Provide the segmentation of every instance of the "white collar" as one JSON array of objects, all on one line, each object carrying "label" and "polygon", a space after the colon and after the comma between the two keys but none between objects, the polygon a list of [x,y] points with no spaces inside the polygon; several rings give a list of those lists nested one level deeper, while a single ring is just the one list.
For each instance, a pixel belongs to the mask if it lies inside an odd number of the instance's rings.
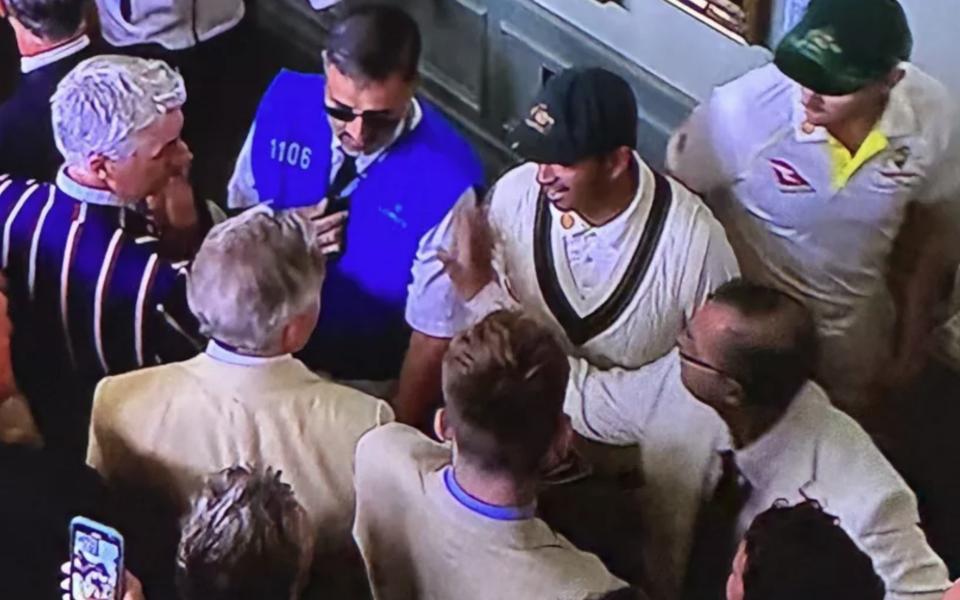
[{"label": "white collar", "polygon": [[[891,89],[888,104],[875,127],[879,131],[889,138],[894,138],[909,135],[917,131],[917,123],[916,116],[909,98],[905,81],[902,81]],[[818,126],[814,127],[806,126],[806,119],[805,112],[802,102],[802,89],[800,85],[793,82],[793,97],[792,120],[796,140],[801,143],[812,142],[825,142],[830,138],[826,128]],[[904,79],[911,76],[912,65],[902,62],[900,66],[905,72]]]},{"label": "white collar", "polygon": [[[363,172],[368,166],[372,164],[391,146],[404,134],[413,130],[421,123],[423,116],[423,111],[417,98],[412,98],[410,114],[398,124],[389,142],[373,153],[367,154],[361,154],[356,157],[358,171]],[[345,154],[341,142],[337,136],[333,134],[331,144],[334,155],[339,154]]]},{"label": "white collar", "polygon": [[89,37],[84,34],[68,42],[41,52],[32,56],[25,56],[21,58],[21,72],[26,74],[54,63],[77,53],[90,45],[91,41]]},{"label": "white collar", "polygon": [[829,402],[821,388],[812,382],[807,382],[796,395],[779,421],[767,432],[751,444],[735,451],[737,465],[741,472],[751,483],[755,489],[765,487],[774,476],[782,476],[785,471],[792,469],[809,469],[809,464],[804,465],[804,458],[808,455],[801,449],[809,445],[823,416],[818,411]]},{"label": "white collar", "polygon": [[254,356],[242,354],[230,350],[213,340],[209,340],[205,353],[212,358],[218,361],[234,365],[243,366],[257,366],[271,363],[291,358],[292,354],[286,354],[266,357],[262,356]]},{"label": "white collar", "polygon": [[[563,235],[577,237],[588,232],[592,232],[610,245],[615,246],[638,220],[646,216],[646,211],[640,209],[652,201],[654,182],[654,178],[651,171],[642,160],[638,152],[633,151],[633,158],[637,167],[638,181],[637,191],[628,206],[611,220],[599,226],[593,226],[586,222],[579,214],[574,211],[565,212],[558,209],[552,203],[548,204],[552,212],[554,227],[558,229]],[[574,219],[571,227],[564,229],[563,222],[565,213]]]},{"label": "white collar", "polygon": [[86,203],[124,208],[132,208],[132,203],[124,201],[108,190],[91,188],[83,185],[73,180],[67,173],[67,166],[63,165],[59,170],[56,177],[56,187],[74,199]]}]

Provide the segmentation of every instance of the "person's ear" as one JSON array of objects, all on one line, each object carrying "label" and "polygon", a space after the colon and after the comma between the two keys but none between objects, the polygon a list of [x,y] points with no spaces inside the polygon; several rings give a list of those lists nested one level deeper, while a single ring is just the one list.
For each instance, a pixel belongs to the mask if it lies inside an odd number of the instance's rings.
[{"label": "person's ear", "polygon": [[282,353],[290,353],[297,352],[302,349],[307,342],[315,326],[316,318],[316,313],[311,309],[294,316],[284,327],[281,334],[281,347],[280,349]]},{"label": "person's ear", "polygon": [[449,424],[449,422],[446,409],[441,407],[436,412],[434,418],[434,433],[438,439],[445,442],[453,440],[453,431]]},{"label": "person's ear", "polygon": [[0,19],[5,19],[9,16],[9,12],[5,3],[4,0],[0,0]]},{"label": "person's ear", "polygon": [[608,167],[611,181],[619,178],[628,171],[631,165],[632,157],[632,150],[625,146],[621,146],[608,155]]},{"label": "person's ear", "polygon": [[890,73],[887,78],[887,84],[888,90],[892,90],[895,86],[901,82],[905,76],[905,70],[901,67],[895,67]]},{"label": "person's ear", "polygon": [[113,167],[112,162],[102,155],[97,154],[89,157],[87,165],[88,172],[94,176],[100,181],[105,184],[112,179],[111,174],[112,176]]},{"label": "person's ear", "polygon": [[742,408],[745,398],[745,391],[741,383],[732,378],[724,375],[721,390],[721,400],[724,406],[728,408]]}]

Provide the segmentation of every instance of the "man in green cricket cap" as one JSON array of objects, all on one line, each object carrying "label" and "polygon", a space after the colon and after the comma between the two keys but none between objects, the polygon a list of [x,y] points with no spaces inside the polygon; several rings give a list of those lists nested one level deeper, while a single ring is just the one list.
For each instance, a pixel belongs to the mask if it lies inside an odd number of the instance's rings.
[{"label": "man in green cricket cap", "polygon": [[703,194],[727,230],[745,276],[772,285],[804,301],[815,313],[824,348],[817,375],[837,405],[860,417],[869,416],[869,405],[885,391],[910,379],[923,366],[923,347],[931,327],[931,310],[951,260],[943,243],[943,227],[957,223],[960,201],[960,116],[944,86],[908,62],[913,41],[903,9],[895,0],[812,0],[806,15],[777,48],[774,61],[716,89],[672,138],[666,159],[671,172],[690,187]]}]

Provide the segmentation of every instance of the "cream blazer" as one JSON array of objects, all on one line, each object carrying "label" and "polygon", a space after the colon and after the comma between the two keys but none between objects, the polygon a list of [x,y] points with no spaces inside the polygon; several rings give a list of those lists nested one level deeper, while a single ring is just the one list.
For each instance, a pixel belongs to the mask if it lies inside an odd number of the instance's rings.
[{"label": "cream blazer", "polygon": [[231,465],[242,464],[279,469],[320,532],[318,551],[322,551],[325,542],[336,546],[349,542],[354,510],[353,459],[357,442],[364,433],[393,419],[393,412],[386,403],[316,375],[301,362],[289,356],[252,366],[228,364],[201,353],[193,359],[103,379],[97,388],[93,405],[87,462],[111,482],[165,496],[181,515],[208,475]]}]

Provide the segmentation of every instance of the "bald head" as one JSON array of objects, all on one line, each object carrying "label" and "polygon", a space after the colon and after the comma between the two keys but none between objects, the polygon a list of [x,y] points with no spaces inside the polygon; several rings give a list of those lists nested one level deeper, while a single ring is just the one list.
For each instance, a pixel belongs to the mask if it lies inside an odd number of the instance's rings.
[{"label": "bald head", "polygon": [[737,279],[719,287],[689,325],[689,336],[697,345],[697,352],[720,371],[738,382],[743,389],[746,403],[771,406],[787,404],[813,373],[817,357],[817,337],[812,316],[804,306],[789,296],[774,289]]}]

